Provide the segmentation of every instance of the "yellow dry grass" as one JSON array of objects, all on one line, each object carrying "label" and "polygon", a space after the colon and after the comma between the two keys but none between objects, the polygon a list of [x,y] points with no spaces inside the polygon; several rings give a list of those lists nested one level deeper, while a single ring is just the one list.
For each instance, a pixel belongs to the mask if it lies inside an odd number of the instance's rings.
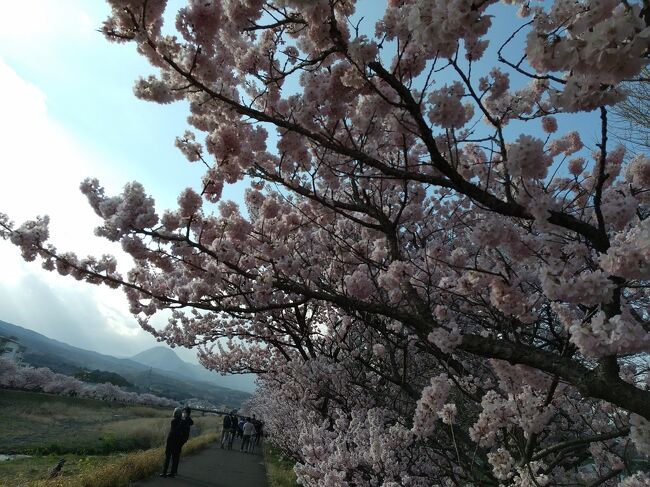
[{"label": "yellow dry grass", "polygon": [[[164,459],[164,447],[140,451],[109,458],[107,462],[100,465],[96,464],[80,471],[76,476],[64,476],[49,480],[39,480],[16,484],[15,487],[127,487],[131,482],[151,476],[160,470]],[[219,438],[218,433],[210,432],[189,440],[183,448],[183,456],[190,454],[205,448]]]}]

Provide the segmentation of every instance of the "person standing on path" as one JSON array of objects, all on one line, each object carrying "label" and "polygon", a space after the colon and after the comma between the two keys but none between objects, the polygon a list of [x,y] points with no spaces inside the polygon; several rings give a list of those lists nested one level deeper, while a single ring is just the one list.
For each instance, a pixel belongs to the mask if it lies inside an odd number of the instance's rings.
[{"label": "person standing on path", "polygon": [[[220,448],[219,442],[215,442],[202,451],[183,457],[182,464],[179,468],[179,475],[174,479],[162,479],[157,475],[161,472],[156,472],[155,476],[134,483],[132,487],[270,487],[261,455],[247,454],[240,454]],[[195,426],[200,422],[195,421]]]},{"label": "person standing on path", "polygon": [[260,420],[256,419],[254,414],[252,421],[255,427],[255,434],[252,440],[252,445],[255,446],[259,446],[261,439],[263,435],[263,422]]},{"label": "person standing on path", "polygon": [[191,417],[190,418],[191,413],[191,409],[188,405],[182,410],[181,431],[181,447],[188,441],[190,434],[190,428],[194,423]]},{"label": "person standing on path", "polygon": [[[176,408],[173,413],[173,418],[171,422],[170,429],[166,440],[165,459],[162,473],[159,475],[162,477],[168,477],[175,478],[177,471],[180,457],[180,453],[182,446],[182,412],[180,408]],[[171,459],[171,469],[168,476],[167,472],[169,465]]]},{"label": "person standing on path", "polygon": [[235,413],[231,413],[231,433],[229,439],[229,444],[228,449],[232,449],[232,445],[234,441],[234,440],[238,435],[239,430],[238,423],[238,419]]},{"label": "person standing on path", "polygon": [[232,439],[231,435],[233,434],[232,430],[234,429],[234,424],[236,421],[231,414],[226,414],[223,419],[222,427],[221,442],[221,448],[224,448],[225,443],[227,447],[232,445]]},{"label": "person standing on path", "polygon": [[249,452],[251,445],[251,438],[255,431],[255,425],[251,422],[250,418],[247,417],[242,429],[243,433],[241,447],[241,451]]}]

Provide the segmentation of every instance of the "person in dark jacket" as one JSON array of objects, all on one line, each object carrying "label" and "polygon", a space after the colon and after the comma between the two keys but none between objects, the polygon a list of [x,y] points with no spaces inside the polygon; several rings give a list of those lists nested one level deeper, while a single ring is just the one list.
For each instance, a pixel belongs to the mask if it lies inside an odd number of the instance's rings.
[{"label": "person in dark jacket", "polygon": [[190,435],[190,428],[194,423],[191,417],[191,409],[188,405],[182,410],[181,431],[181,446],[185,444],[188,440]]},{"label": "person in dark jacket", "polygon": [[[165,458],[163,472],[159,475],[162,477],[175,477],[177,472],[180,457],[180,453],[182,446],[182,410],[177,407],[174,411],[166,443]],[[171,469],[168,476],[167,472],[169,465],[171,459]]]},{"label": "person in dark jacket", "polygon": [[254,438],[254,446],[258,446],[260,443],[261,439],[263,436],[263,423],[262,421],[257,419],[253,419],[253,422],[255,426],[256,432],[256,434]]},{"label": "person in dark jacket", "polygon": [[221,448],[224,448],[224,445],[228,446],[229,441],[233,426],[234,421],[230,414],[226,414],[223,418],[222,426],[221,443]]}]

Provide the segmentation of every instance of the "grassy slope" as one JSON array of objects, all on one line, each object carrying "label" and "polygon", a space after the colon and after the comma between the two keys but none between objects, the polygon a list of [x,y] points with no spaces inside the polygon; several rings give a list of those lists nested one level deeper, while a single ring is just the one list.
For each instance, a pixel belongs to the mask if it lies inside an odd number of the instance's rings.
[{"label": "grassy slope", "polygon": [[[51,454],[53,455],[38,456],[30,458],[11,461],[7,461],[0,463],[0,487],[15,487],[27,485],[31,482],[37,481],[46,477],[51,468],[55,466],[62,456]],[[119,455],[93,456],[88,456],[64,454],[66,461],[63,471],[66,476],[77,476],[85,472],[99,469],[104,465],[117,459]]]},{"label": "grassy slope", "polygon": [[264,454],[266,469],[270,487],[298,487],[299,485],[296,481],[296,476],[293,470],[293,462],[283,457],[280,451],[273,447],[267,440],[264,444]]}]

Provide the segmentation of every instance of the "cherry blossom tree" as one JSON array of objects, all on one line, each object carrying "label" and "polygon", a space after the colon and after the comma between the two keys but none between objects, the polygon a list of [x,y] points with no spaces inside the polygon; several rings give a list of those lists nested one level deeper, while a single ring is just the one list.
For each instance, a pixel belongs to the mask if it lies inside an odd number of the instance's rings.
[{"label": "cherry blossom tree", "polygon": [[[365,23],[352,0],[191,0],[176,13],[173,36],[163,23],[171,18],[163,0],[108,0],[113,12],[102,28],[109,41],[133,43],[159,73],[136,81],[135,95],[158,103],[188,101],[192,128],[175,141],[190,162],[206,165],[200,190],[188,188],[178,197],[178,208],[160,214],[140,183],[127,183],[122,194],[109,197],[96,179],[85,180],[80,187],[103,222],[96,234],[120,243],[136,264],[124,275],[112,256],[82,258],[49,244],[47,216],[19,225],[0,215],[0,234],[21,248],[25,260],[40,259],[45,268],[89,282],[123,289],[142,327],[170,344],[200,348],[202,364],[223,372],[260,373],[261,388],[253,406],[264,415],[274,441],[296,460],[301,483],[311,486],[484,485],[650,485],[643,468],[650,452],[650,428],[648,279],[650,275],[650,159],[640,155],[626,158],[625,149],[609,142],[609,110],[626,97],[620,83],[635,83],[645,65],[650,42],[650,13],[646,3],[609,0],[558,1],[538,4],[514,0],[389,0],[376,26]],[[564,132],[578,112],[588,113],[599,133],[594,144],[577,130]],[[220,197],[225,184],[248,183],[244,208]],[[167,327],[155,329],[149,319],[159,311],[170,314]]]}]

